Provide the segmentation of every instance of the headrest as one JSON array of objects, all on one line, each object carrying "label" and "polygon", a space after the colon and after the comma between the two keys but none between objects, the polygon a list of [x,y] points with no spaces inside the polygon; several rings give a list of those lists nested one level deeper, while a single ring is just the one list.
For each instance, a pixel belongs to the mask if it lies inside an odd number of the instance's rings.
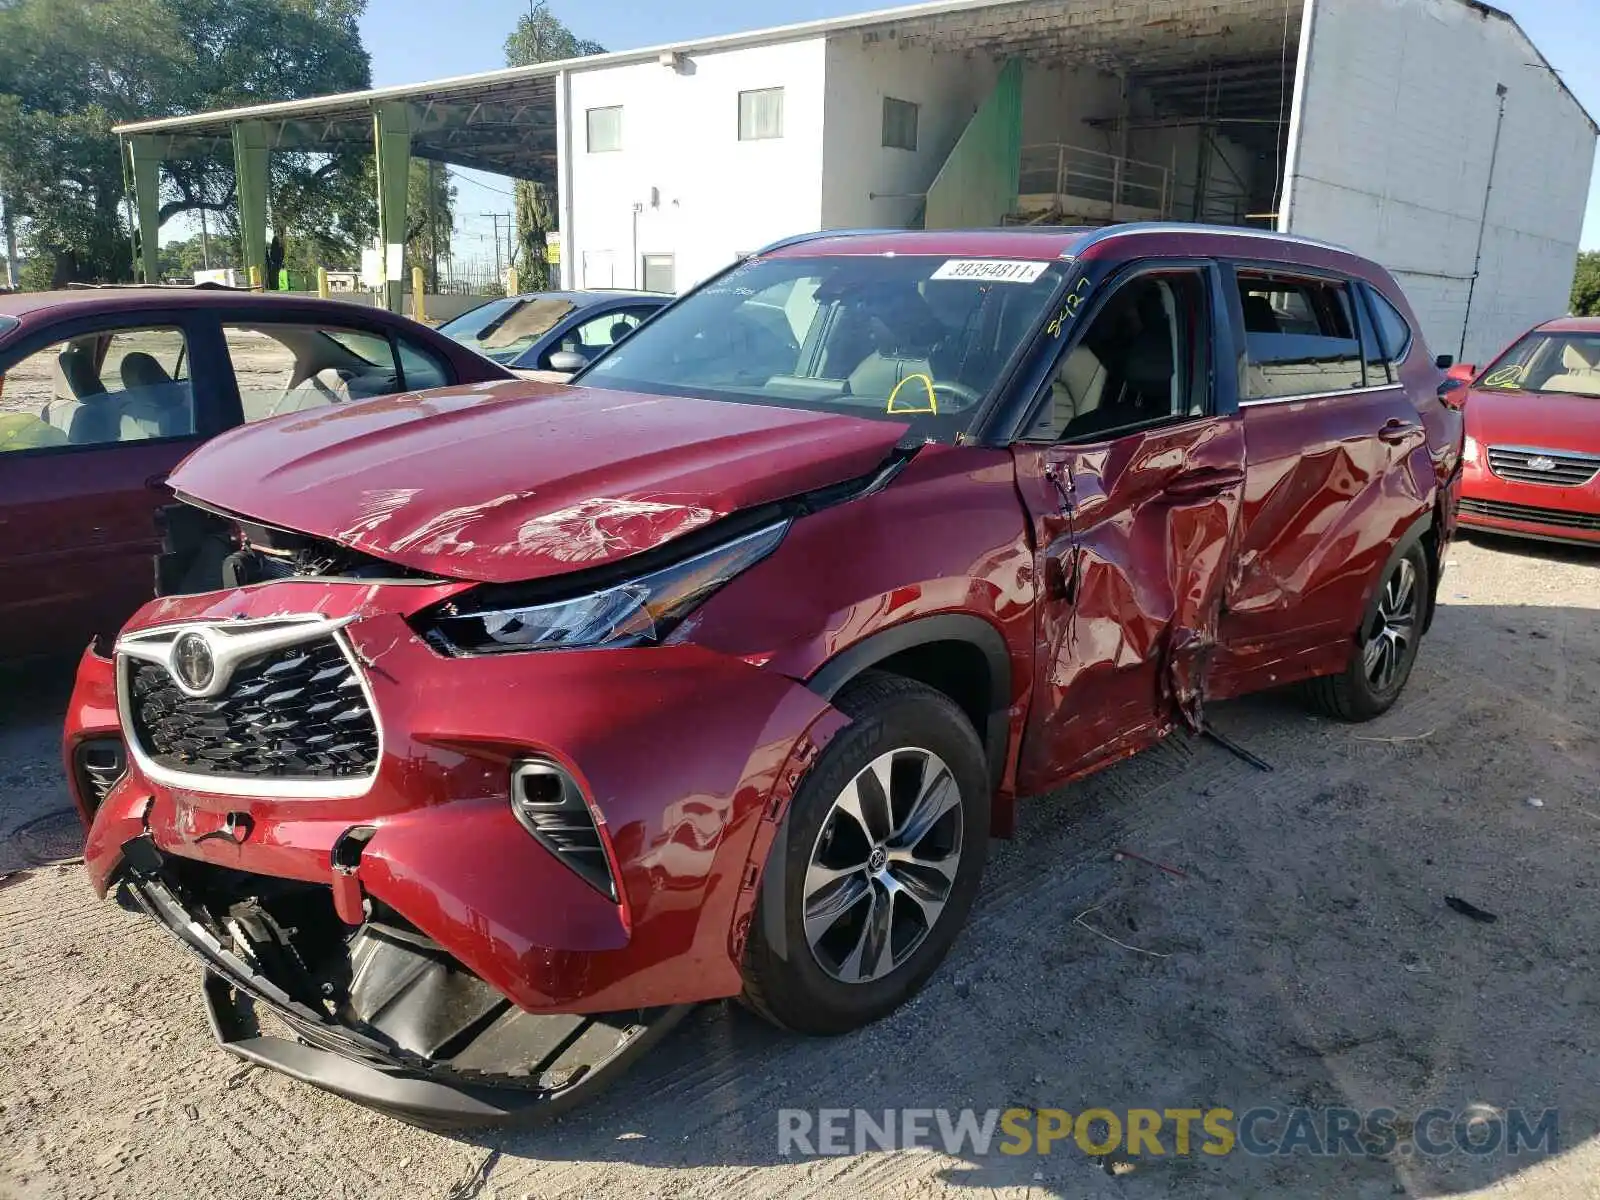
[{"label": "headrest", "polygon": [[127,354],[123,359],[120,368],[121,381],[125,389],[153,388],[167,385],[172,382],[172,378],[152,355],[136,351]]},{"label": "headrest", "polygon": [[63,375],[76,398],[80,399],[106,393],[94,365],[90,348],[77,342],[71,342],[59,353],[57,361]]},{"label": "headrest", "polygon": [[1142,391],[1160,390],[1170,386],[1173,375],[1173,357],[1170,331],[1165,328],[1151,328],[1137,335],[1130,344],[1126,360],[1125,373],[1128,382]]},{"label": "headrest", "polygon": [[1562,354],[1562,365],[1568,371],[1584,371],[1593,370],[1596,364],[1588,359],[1580,348],[1574,343],[1569,342],[1564,348]]},{"label": "headrest", "polygon": [[1267,298],[1258,294],[1247,294],[1242,297],[1242,307],[1246,332],[1269,333],[1280,333],[1281,328],[1275,312]]}]

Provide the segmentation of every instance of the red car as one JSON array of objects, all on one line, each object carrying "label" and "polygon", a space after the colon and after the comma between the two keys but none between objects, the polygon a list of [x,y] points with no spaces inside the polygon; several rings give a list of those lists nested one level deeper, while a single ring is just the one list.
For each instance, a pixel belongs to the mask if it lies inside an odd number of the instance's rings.
[{"label": "red car", "polygon": [[[667,308],[566,386],[520,383],[369,400],[219,436],[172,478],[198,517],[164,554],[163,579],[224,557],[226,576],[155,599],[126,626],[111,657],[83,657],[63,749],[86,821],[89,877],[152,914],[204,962],[214,1028],[235,1053],[417,1122],[465,1124],[560,1108],[604,1083],[694,1002],[736,996],[789,1030],[835,1034],[885,1015],[918,989],[944,957],[975,898],[990,837],[1010,834],[1017,802],[1133,754],[1178,728],[1200,729],[1208,702],[1300,680],[1327,711],[1357,721],[1388,709],[1412,670],[1453,525],[1462,430],[1400,290],[1382,268],[1325,244],[1197,226],[1126,226],[1099,230],[820,234],[768,247]],[[261,1036],[250,1005],[271,1006],[300,1040]]]},{"label": "red car", "polygon": [[1517,340],[1480,374],[1468,365],[1451,371],[1467,388],[1465,452],[1460,520],[1462,524],[1499,533],[1553,541],[1600,544],[1600,318],[1562,318],[1542,324]]},{"label": "red car", "polygon": [[0,580],[0,660],[79,650],[95,633],[112,634],[154,592],[149,564],[160,543],[153,514],[172,500],[163,482],[172,468],[206,438],[236,425],[281,412],[305,412],[362,396],[510,378],[510,372],[416,322],[353,304],[209,288],[116,288],[0,295]]}]

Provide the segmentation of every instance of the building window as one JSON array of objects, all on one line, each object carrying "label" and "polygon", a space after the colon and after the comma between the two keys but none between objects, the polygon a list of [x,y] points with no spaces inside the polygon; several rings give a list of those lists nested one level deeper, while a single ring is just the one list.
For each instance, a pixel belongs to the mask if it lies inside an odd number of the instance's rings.
[{"label": "building window", "polygon": [[739,140],[756,140],[782,138],[783,134],[783,105],[784,89],[780,87],[739,92]]},{"label": "building window", "polygon": [[882,145],[887,148],[898,148],[910,151],[917,150],[918,104],[885,96],[883,100]]},{"label": "building window", "polygon": [[641,286],[644,291],[671,294],[675,293],[675,271],[674,256],[669,254],[647,254],[642,256]]},{"label": "building window", "polygon": [[587,109],[587,148],[589,153],[612,152],[622,150],[622,106],[610,106]]}]

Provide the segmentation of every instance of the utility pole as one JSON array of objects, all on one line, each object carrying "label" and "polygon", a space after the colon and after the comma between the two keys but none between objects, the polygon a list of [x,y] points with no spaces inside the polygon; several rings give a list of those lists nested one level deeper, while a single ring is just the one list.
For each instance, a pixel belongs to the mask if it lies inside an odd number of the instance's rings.
[{"label": "utility pole", "polygon": [[[510,256],[508,261],[514,264],[515,258],[513,248],[514,226],[514,214],[494,212],[496,213],[479,213],[479,217],[490,217],[494,223],[494,233],[493,237],[496,260],[496,278],[502,277],[503,269],[507,259],[503,258],[503,254]],[[503,247],[500,238],[500,222],[503,217],[506,221],[506,241]]]},{"label": "utility pole", "polygon": [[1497,83],[1496,92],[1498,111],[1488,167],[1488,173],[1483,196],[1474,262],[1466,299],[1461,338],[1457,361],[1465,359],[1475,289],[1481,273],[1482,255],[1499,147],[1506,108],[1507,86]]},{"label": "utility pole", "polygon": [[503,269],[502,262],[502,251],[500,239],[499,223],[500,213],[481,213],[478,215],[490,217],[494,223],[494,232],[493,239],[495,251],[495,264],[496,278],[500,277]]}]

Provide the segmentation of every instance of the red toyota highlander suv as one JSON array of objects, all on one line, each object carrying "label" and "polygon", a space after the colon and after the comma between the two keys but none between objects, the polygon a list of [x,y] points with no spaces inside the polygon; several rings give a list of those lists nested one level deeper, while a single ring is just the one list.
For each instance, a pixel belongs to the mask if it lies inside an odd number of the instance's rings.
[{"label": "red toyota highlander suv", "polygon": [[[93,884],[143,908],[204,961],[214,1029],[233,1052],[414,1121],[446,1126],[559,1109],[604,1083],[694,1002],[736,996],[789,1030],[835,1034],[885,1015],[919,988],[947,952],[975,898],[989,838],[1011,832],[1017,798],[1044,793],[1203,721],[1208,702],[1297,681],[1330,713],[1358,721],[1386,710],[1411,673],[1454,522],[1463,427],[1402,295],[1386,271],[1339,248],[1276,236],[1179,225],[1103,229],[817,234],[755,253],[665,310],[565,386],[510,383],[397,395],[275,419],[213,439],[171,476],[187,517],[169,521],[159,578],[211,580],[152,600],[124,628],[112,657],[84,656],[65,735],[65,759],[90,830],[85,859]],[[253,1006],[271,1007],[299,1040],[260,1035]]]}]

